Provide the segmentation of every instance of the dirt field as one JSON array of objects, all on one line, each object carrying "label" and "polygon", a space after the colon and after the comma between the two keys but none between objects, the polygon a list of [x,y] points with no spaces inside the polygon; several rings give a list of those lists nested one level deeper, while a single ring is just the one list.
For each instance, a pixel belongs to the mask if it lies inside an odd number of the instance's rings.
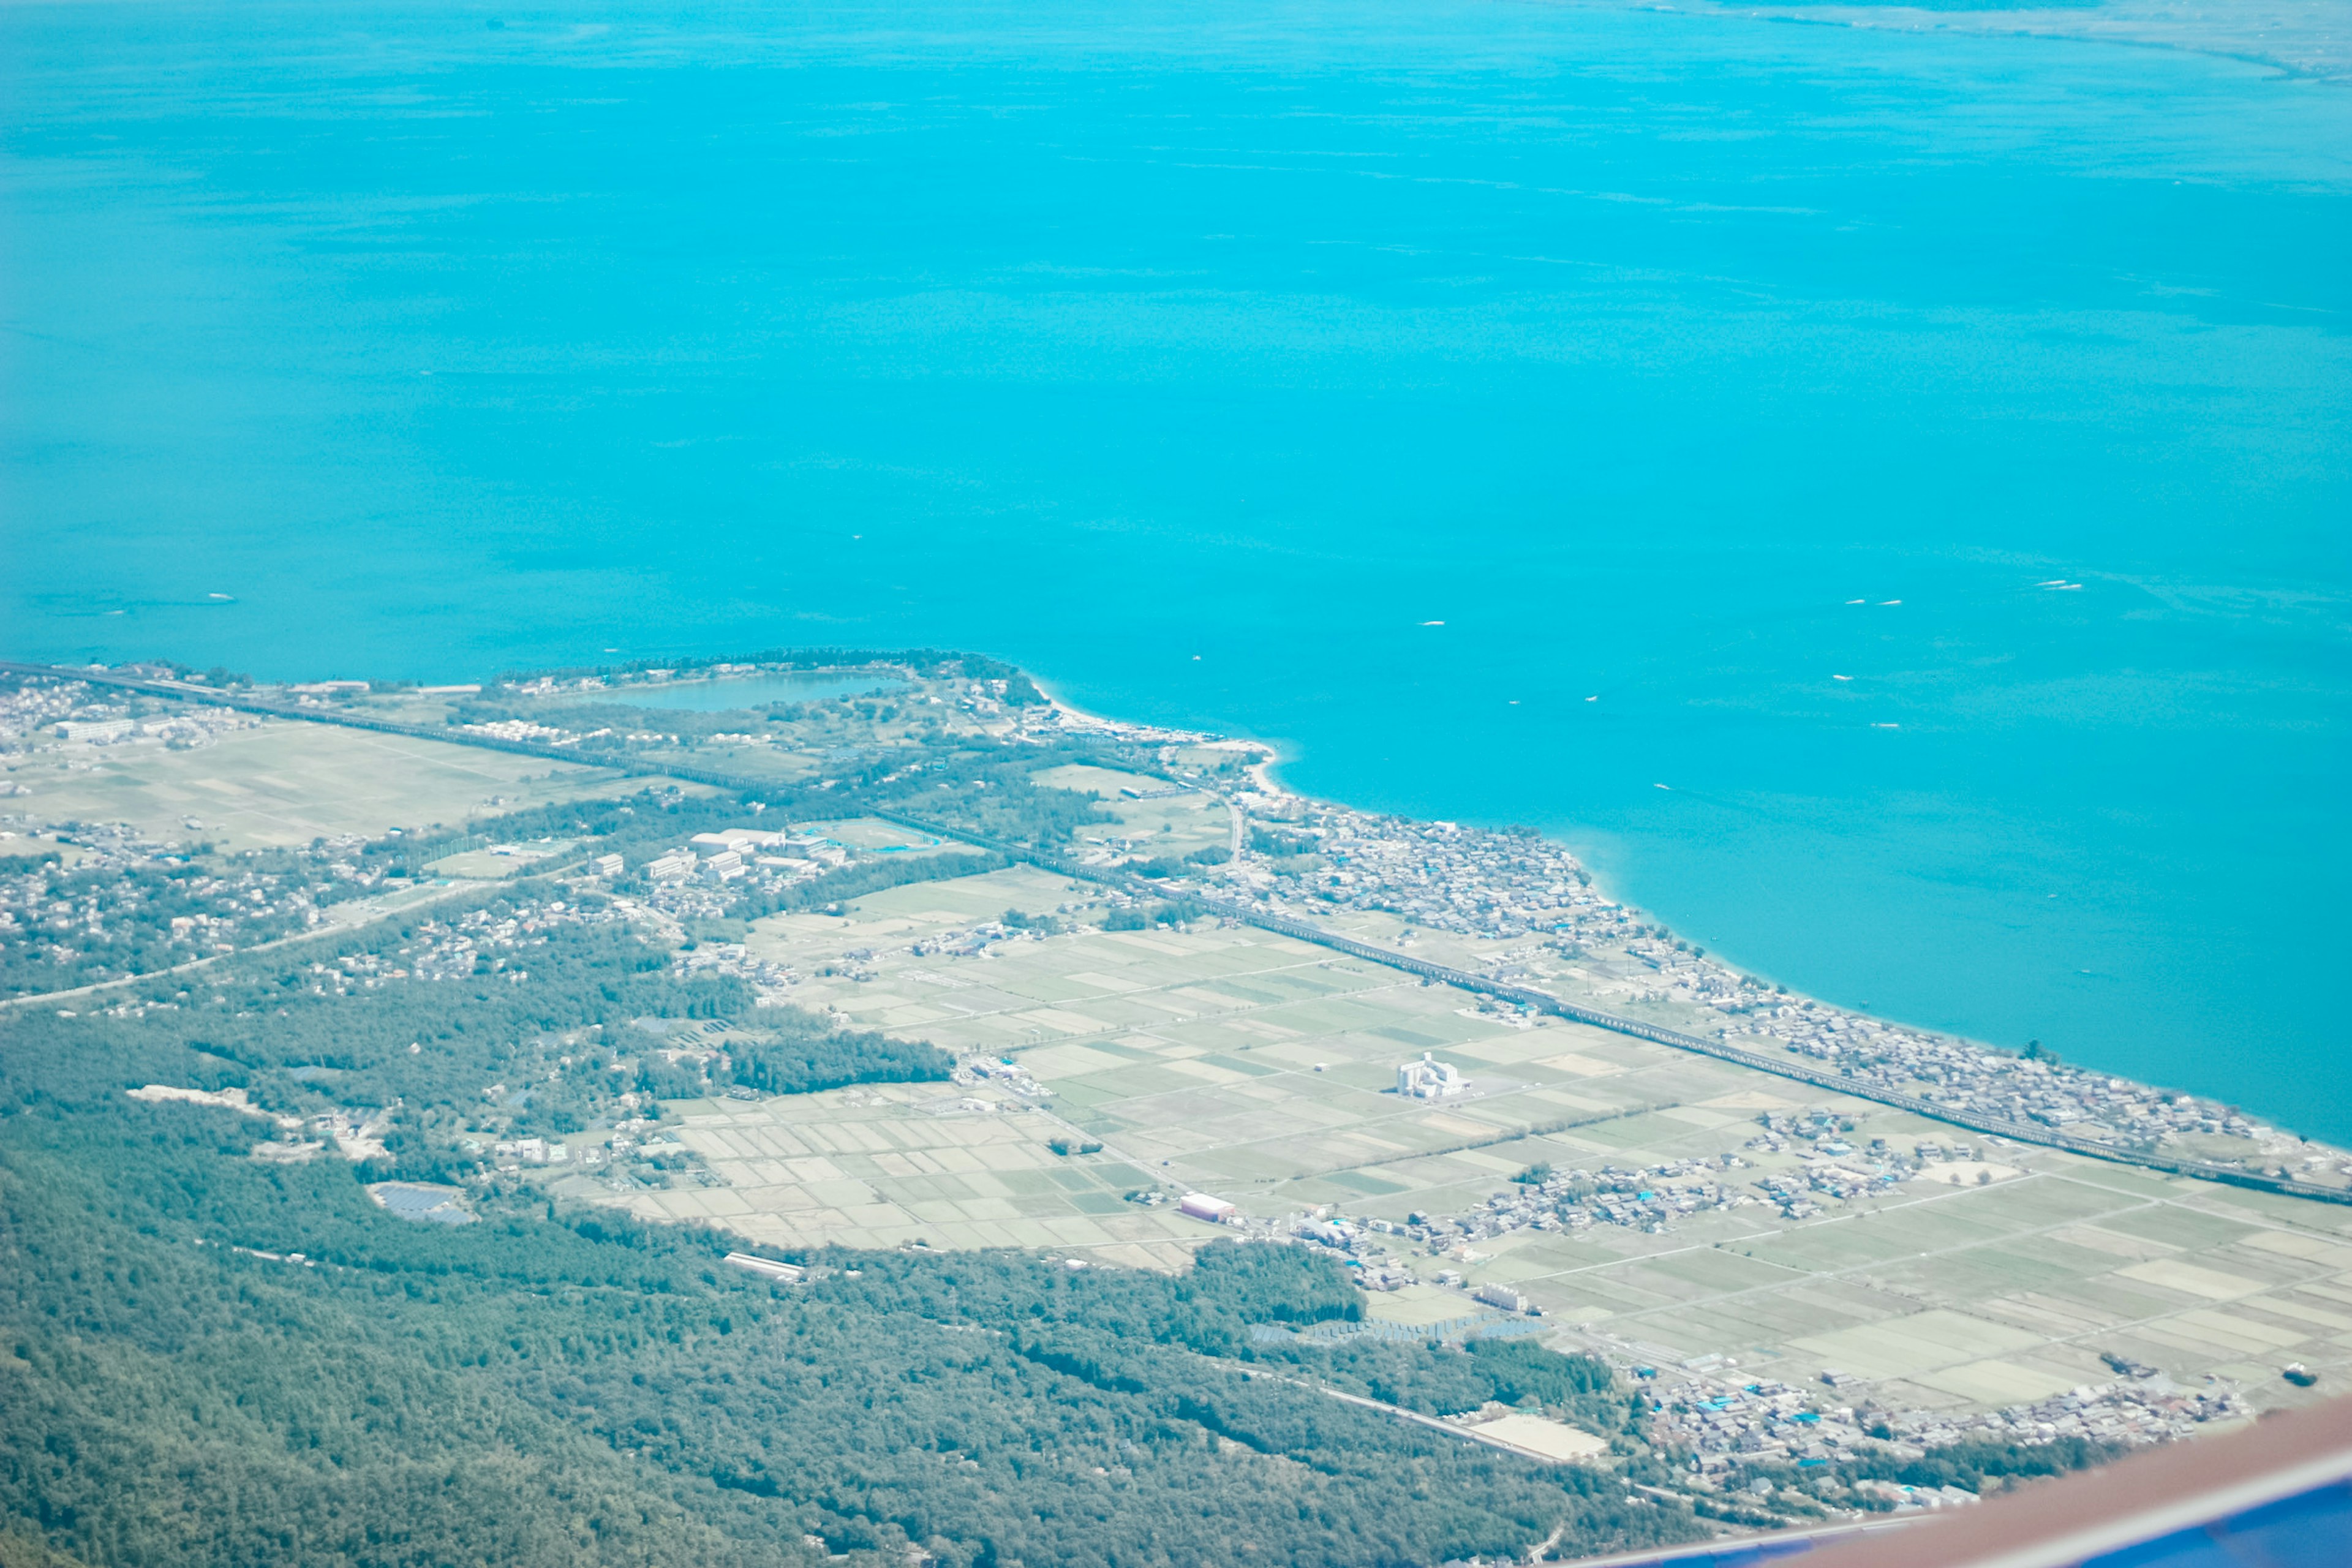
[{"label": "dirt field", "polygon": [[265,721],[259,728],[234,731],[198,749],[172,752],[159,743],[66,746],[37,752],[13,763],[6,776],[32,793],[16,805],[48,818],[128,822],[156,839],[207,840],[224,849],[293,845],[346,832],[377,837],[392,826],[413,829],[556,800],[635,791],[656,782],[478,748],[314,724]]}]

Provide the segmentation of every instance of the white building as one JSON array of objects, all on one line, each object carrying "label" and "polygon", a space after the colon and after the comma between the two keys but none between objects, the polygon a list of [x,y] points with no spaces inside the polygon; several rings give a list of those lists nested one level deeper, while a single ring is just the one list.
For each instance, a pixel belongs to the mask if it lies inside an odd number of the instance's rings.
[{"label": "white building", "polygon": [[689,840],[690,844],[709,850],[720,851],[731,849],[740,852],[781,847],[789,841],[792,836],[786,832],[743,828],[730,828],[724,830],[697,834]]},{"label": "white building", "polygon": [[1480,1285],[1475,1293],[1475,1300],[1510,1312],[1525,1312],[1528,1309],[1528,1299],[1520,1292],[1507,1286],[1496,1282]]},{"label": "white building", "polygon": [[1220,1224],[1230,1223],[1237,1216],[1237,1206],[1231,1202],[1202,1194],[1195,1193],[1185,1195],[1179,1203],[1179,1212],[1188,1216]]},{"label": "white building", "polygon": [[1403,1064],[1398,1068],[1397,1092],[1409,1098],[1430,1099],[1446,1098],[1463,1093],[1468,1087],[1468,1082],[1453,1064],[1436,1061],[1425,1051],[1419,1061]]},{"label": "white building", "polygon": [[642,869],[647,879],[655,881],[681,880],[692,875],[698,858],[691,850],[673,849],[646,864]]},{"label": "white building", "polygon": [[625,867],[623,858],[616,854],[605,854],[595,858],[590,863],[589,868],[592,874],[603,878],[616,878],[622,874]]}]

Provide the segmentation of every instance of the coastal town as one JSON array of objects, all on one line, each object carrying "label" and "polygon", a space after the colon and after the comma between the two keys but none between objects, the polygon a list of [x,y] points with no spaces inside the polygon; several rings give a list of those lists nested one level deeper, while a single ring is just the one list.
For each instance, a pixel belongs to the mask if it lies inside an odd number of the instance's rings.
[{"label": "coastal town", "polygon": [[[505,795],[486,795],[460,827],[405,824],[223,855],[191,812],[175,836],[48,812],[12,763],[37,757],[58,778],[152,748],[182,752],[283,719],[48,681],[0,692],[11,814],[0,825],[0,942],[22,996],[100,985],[89,1005],[132,1014],[226,1004],[193,983],[164,995],[104,994],[128,978],[405,911],[397,940],[353,941],[294,964],[308,994],[332,998],[463,981],[528,987],[552,936],[600,927],[638,934],[664,951],[673,977],[740,982],[751,1007],[730,1018],[646,1018],[520,1041],[515,1069],[470,1089],[466,1111],[429,1124],[455,1161],[448,1184],[378,1183],[377,1201],[397,1217],[446,1224],[556,1181],[631,1209],[670,1194],[725,1192],[736,1179],[675,1106],[762,1102],[730,1072],[773,1008],[850,1030],[872,1026],[856,994],[910,983],[969,988],[971,974],[1110,932],[1234,933],[1255,919],[1348,941],[1350,953],[1471,978],[1458,1012],[1506,1035],[1552,1026],[1541,997],[1836,1074],[1839,1094],[1867,1101],[1874,1092],[2133,1153],[2169,1150],[2308,1184],[2345,1185],[2352,1158],[2204,1099],[1871,1018],[1739,973],[1606,892],[1568,848],[1533,835],[1356,812],[1282,790],[1256,745],[1009,701],[1006,682],[945,680],[927,692],[965,733],[1046,750],[1082,739],[1108,783],[1090,785],[1110,820],[1036,858],[1058,881],[1024,909],[862,925],[824,888],[920,885],[925,857],[971,856],[969,843],[898,805],[868,816],[845,789],[828,816],[748,803],[728,821],[688,813],[675,832],[634,830],[625,845],[499,833]],[[1793,1080],[1787,1098],[1720,1124],[1712,1152],[1634,1160],[1537,1158],[1479,1193],[1369,1214],[1334,1202],[1242,1205],[1126,1152],[1022,1051],[961,1049],[919,1114],[1033,1122],[1051,1159],[1137,1168],[1119,1201],[1226,1237],[1293,1246],[1334,1259],[1372,1296],[1411,1300],[1432,1337],[1568,1332],[1646,1393],[1651,1441],[1686,1458],[1681,1488],[1763,1518],[1959,1506],[1975,1493],[1875,1480],[1809,1488],[1810,1470],[1862,1456],[1931,1455],[1965,1443],[2158,1443],[2256,1408],[2231,1375],[2181,1380],[2111,1349],[2112,1377],[2031,1399],[1910,1404],[1832,1364],[1744,1375],[1724,1354],[1687,1355],[1602,1321],[1554,1318],[1533,1291],[1484,1268],[1517,1243],[1613,1237],[1645,1247],[1734,1225],[1793,1231],[1940,1189],[1992,1189],[2021,1179],[2019,1142],[1959,1125],[1894,1137]],[[319,1103],[288,1116],[252,1156],[266,1163],[374,1159],[417,1121],[400,1107]],[[1493,1080],[1436,1048],[1391,1059],[1395,1100],[1440,1113],[1488,1093]],[[905,734],[864,741],[870,777],[920,776],[929,756]],[[841,931],[791,950],[752,938],[772,910]],[[593,1085],[573,1121],[557,1132],[531,1108]],[[658,779],[631,796],[658,814],[698,798]],[[454,729],[517,747],[547,741],[527,730],[481,723]],[[839,1103],[889,1113],[899,1102],[850,1087]],[[297,693],[326,712],[359,693]],[[152,1084],[140,1093],[159,1104],[195,1093]],[[677,748],[669,730],[617,737]],[[152,946],[91,959],[137,934]],[[1019,863],[1018,845],[978,864]]]},{"label": "coastal town", "polygon": [[[2213,1100],[2062,1063],[2033,1046],[2015,1053],[1918,1030],[1788,993],[1786,987],[1739,973],[1594,888],[1590,874],[1566,848],[1529,835],[1384,816],[1305,800],[1276,789],[1260,768],[1255,787],[1225,796],[1247,823],[1243,853],[1228,864],[1189,868],[1164,882],[1170,895],[1213,894],[1272,916],[1314,923],[1345,913],[1393,917],[1393,935],[1367,937],[1406,956],[1430,956],[1433,936],[1454,937],[1449,961],[1484,978],[1591,1005],[1646,1010],[1646,1017],[1727,1043],[1826,1067],[1866,1095],[1874,1087],[2021,1128],[2042,1127],[2124,1152],[2169,1150],[2277,1177],[2352,1188],[2352,1155],[2301,1138]],[[1139,730],[1130,743],[1169,759],[1180,747],[1164,731]]]},{"label": "coastal town", "polygon": [[[2020,1052],[1995,1049],[1817,1002],[1735,969],[1603,892],[1568,848],[1531,834],[1380,816],[1293,795],[1272,780],[1272,752],[1249,742],[1084,716],[1054,703],[1008,704],[1004,680],[950,682],[909,700],[952,713],[961,725],[1017,743],[1082,737],[1165,779],[1164,793],[1199,792],[1231,814],[1231,845],[1133,876],[1142,847],[1118,835],[1093,835],[1077,858],[1101,878],[1109,904],[1192,896],[1305,924],[1379,921],[1347,933],[1406,957],[1444,962],[1499,984],[1609,1009],[1834,1074],[1859,1093],[1881,1090],[2015,1128],[2036,1128],[2128,1153],[2161,1151],[2298,1183],[2352,1189],[2352,1158],[2215,1101],[2063,1063],[2033,1044]],[[204,823],[191,814],[184,839],[148,840],[123,825],[49,822],[26,801],[0,826],[16,868],[0,880],[0,941],[28,948],[38,927],[60,965],[68,927],[83,947],[106,931],[110,900],[154,896],[80,878],[78,897],[57,899],[50,885],[65,857],[32,865],[53,844],[94,872],[184,862]],[[671,923],[718,920],[871,852],[765,824],[702,834],[625,869],[643,909]],[[377,889],[404,868],[357,858],[359,835],[309,845],[299,867],[177,879],[169,940],[192,957],[318,923],[318,905]],[[225,731],[268,721],[236,710],[61,681],[23,681],[0,693],[0,754],[47,752],[96,758],[123,745],[200,746]],[[604,676],[509,680],[504,692],[541,698],[607,689]],[[275,698],[317,707],[364,694],[366,682],[321,682],[279,689]],[[724,663],[702,671],[644,671],[618,684],[638,686],[688,673],[738,678],[761,674],[759,666]],[[610,881],[625,869],[616,856],[591,868]],[[89,961],[85,979],[131,972]],[[908,672],[883,670],[877,677],[906,684]],[[431,689],[454,699],[479,688]]]},{"label": "coastal town", "polygon": [[1430,4],[210,5],[25,0],[0,8],[0,1568],[2352,1568],[2352,1053],[2330,1045],[2351,862],[2352,0]]}]

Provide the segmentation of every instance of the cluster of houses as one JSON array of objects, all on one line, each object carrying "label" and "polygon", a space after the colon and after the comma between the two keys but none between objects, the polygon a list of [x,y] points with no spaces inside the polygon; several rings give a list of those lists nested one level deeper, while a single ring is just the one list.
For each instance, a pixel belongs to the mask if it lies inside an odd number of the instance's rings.
[{"label": "cluster of houses", "polygon": [[1430,929],[1482,938],[1512,940],[1538,926],[1591,928],[1595,938],[1632,926],[1632,916],[1591,889],[1589,876],[1568,850],[1538,837],[1492,833],[1447,822],[1420,822],[1248,793],[1236,803],[1263,816],[1276,841],[1297,847],[1312,857],[1252,855],[1232,864],[1218,876],[1223,893],[1254,899],[1270,908],[1285,905],[1388,911]]},{"label": "cluster of houses", "polygon": [[529,951],[546,944],[552,931],[570,926],[609,924],[625,918],[625,912],[612,906],[552,900],[534,900],[470,910],[448,920],[427,918],[417,922],[411,941],[388,952],[348,954],[330,963],[315,962],[309,966],[314,990],[367,988],[390,981],[438,982],[468,978],[487,971],[519,984],[528,977]]},{"label": "cluster of houses", "polygon": [[77,681],[26,681],[0,690],[0,755],[49,749],[70,752],[84,748],[153,742],[179,751],[207,745],[224,732],[263,726],[267,720],[230,709],[181,701],[121,696],[97,697],[87,684]]},{"label": "cluster of houses", "polygon": [[1402,1233],[1437,1249],[1454,1249],[1520,1230],[1574,1231],[1606,1223],[1657,1235],[1668,1231],[1675,1220],[1698,1213],[1755,1205],[1760,1200],[1725,1178],[1728,1172],[1747,1163],[1733,1155],[1673,1160],[1636,1170],[1608,1164],[1596,1171],[1531,1169],[1509,1187],[1493,1194],[1483,1206],[1455,1216],[1413,1215]]},{"label": "cluster of houses", "polygon": [[[1909,1460],[1969,1440],[2037,1445],[2065,1437],[2145,1446],[2186,1436],[2210,1421],[2244,1418],[2252,1410],[2237,1389],[2225,1383],[2187,1390],[2158,1377],[2084,1386],[2049,1399],[1975,1413],[1895,1410],[1854,1399],[1855,1380],[1826,1372],[1820,1389],[1741,1376],[1735,1361],[1709,1354],[1675,1368],[1639,1364],[1633,1369],[1649,1396],[1651,1436],[1662,1447],[1684,1450],[1700,1478],[1735,1482],[1744,1468],[1759,1464],[1822,1464],[1872,1454]],[[1975,1493],[1939,1497],[1937,1488],[1861,1482],[1897,1508],[1934,1508],[1977,1500]]]},{"label": "cluster of houses", "polygon": [[2125,1145],[2158,1145],[2191,1133],[2265,1141],[2273,1130],[2216,1102],[2064,1066],[2039,1055],[2018,1056],[1930,1036],[1810,1002],[1781,1002],[1748,1019],[1727,1038],[1733,1044],[1777,1046],[1790,1054],[1831,1066],[1843,1074],[1963,1110]]},{"label": "cluster of houses", "polygon": [[322,906],[360,889],[341,886],[326,850],[294,851],[296,866],[262,869],[231,861],[218,868],[193,862],[188,847],[177,840],[155,841],[125,823],[64,822],[20,813],[0,816],[0,856],[14,864],[0,873],[0,949],[17,986],[33,991],[57,989],[159,967],[156,947],[170,963],[236,950],[318,925]]}]

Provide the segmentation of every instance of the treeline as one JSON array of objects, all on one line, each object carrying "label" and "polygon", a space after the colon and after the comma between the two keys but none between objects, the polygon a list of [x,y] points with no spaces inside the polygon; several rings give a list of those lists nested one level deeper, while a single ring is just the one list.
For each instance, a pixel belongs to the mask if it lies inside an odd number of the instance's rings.
[{"label": "treeline", "polygon": [[[648,859],[655,851],[695,834],[726,826],[740,826],[758,814],[733,796],[696,795],[649,787],[626,796],[549,803],[469,822],[466,831],[505,841],[528,842],[541,838],[590,839],[598,853],[621,852],[625,858]],[[414,847],[409,837],[394,836],[370,841],[358,851],[362,865],[380,866],[408,859]]]},{"label": "treeline", "polygon": [[1196,874],[1200,868],[1224,864],[1233,858],[1230,849],[1221,845],[1212,845],[1191,852],[1180,858],[1167,855],[1155,856],[1147,859],[1130,858],[1121,868],[1147,879],[1159,879]]},{"label": "treeline", "polygon": [[1969,1439],[1910,1458],[1885,1449],[1841,1464],[1840,1475],[1853,1479],[1873,1479],[1921,1487],[1956,1487],[1973,1491],[1983,1491],[1989,1480],[2047,1478],[2101,1464],[2129,1451],[2128,1447],[2070,1436],[2032,1445],[1992,1439]]},{"label": "treeline", "polygon": [[[948,829],[1044,848],[1065,847],[1081,827],[1115,821],[1092,795],[1039,784],[1034,775],[1061,763],[1100,760],[1090,747],[1009,746],[981,736],[889,751],[845,764],[827,786],[743,782],[740,794],[708,795],[649,788],[625,797],[553,803],[473,821],[468,831],[514,842],[550,837],[583,841],[583,851],[621,854],[632,871],[662,850],[701,832],[762,822],[782,826],[795,822],[851,817],[876,807],[919,818]],[[405,838],[373,840],[359,852],[367,864],[387,865],[412,856]],[[898,884],[886,880],[848,892],[829,892],[820,903]]]},{"label": "treeline", "polygon": [[1320,842],[1313,834],[1284,832],[1253,821],[1248,826],[1247,845],[1254,853],[1275,858],[1286,858],[1314,853],[1319,849]]},{"label": "treeline", "polygon": [[841,1029],[813,1015],[795,1009],[767,1009],[755,1020],[764,1037],[751,1043],[730,1040],[728,1048],[732,1082],[769,1094],[805,1093],[862,1082],[935,1081],[949,1078],[954,1059],[928,1042],[898,1040],[878,1032]]},{"label": "treeline", "polygon": [[[1909,1456],[1890,1447],[1852,1450],[1826,1463],[1801,1466],[1782,1461],[1750,1460],[1742,1466],[1742,1478],[1767,1481],[1781,1490],[1819,1500],[1837,1507],[1889,1508],[1891,1501],[1853,1489],[1856,1482],[1869,1480],[1930,1489],[1951,1487],[1979,1494],[1999,1489],[2002,1485],[2057,1476],[2105,1464],[2131,1451],[2128,1445],[2069,1436],[2031,1444],[1991,1438],[1971,1438]],[[1770,1522],[1769,1519],[1716,1510],[1719,1515],[1747,1522]],[[1891,1438],[1892,1432],[1880,1428],[1874,1435]]]},{"label": "treeline", "polygon": [[[814,1254],[809,1286],[776,1288],[720,1265],[718,1235],[522,1207],[461,1228],[402,1224],[372,1206],[346,1165],[266,1166],[240,1157],[259,1131],[228,1113],[111,1100],[68,1112],[63,1096],[18,1097],[0,1136],[0,1516],[89,1564],[744,1563],[902,1564],[913,1548],[952,1568],[1231,1562],[1384,1567],[1521,1553],[1559,1529],[1559,1555],[1692,1537],[1696,1526],[1681,1509],[1631,1501],[1617,1478],[1575,1467],[1547,1468],[1349,1406],[1290,1382],[1298,1362],[1259,1363],[1285,1376],[1249,1378],[1250,1323],[1349,1317],[1362,1300],[1335,1267],[1292,1248],[1218,1244],[1185,1276],[1063,1266],[1021,1254]],[[1591,1380],[1568,1358],[1538,1359],[1510,1374],[1559,1393]],[[1390,1347],[1388,1353],[1486,1364],[1487,1355]]]},{"label": "treeline", "polygon": [[816,909],[897,887],[977,875],[1003,868],[1010,863],[1003,855],[979,850],[943,850],[904,853],[872,861],[843,867],[771,892],[749,890],[731,908],[737,918],[751,920],[781,912]]},{"label": "treeline", "polygon": [[1640,1396],[1618,1386],[1607,1364],[1589,1355],[1564,1355],[1520,1339],[1473,1340],[1465,1348],[1347,1338],[1326,1345],[1307,1339],[1255,1347],[1259,1359],[1288,1362],[1332,1386],[1433,1416],[1475,1410],[1490,1402],[1540,1411],[1604,1436],[1633,1433],[1641,1406]]},{"label": "treeline", "polygon": [[968,679],[985,681],[1003,681],[1004,688],[1003,700],[1010,706],[1026,706],[1043,704],[1046,700],[1024,671],[1014,665],[980,655],[967,654],[961,660],[961,673]]}]

